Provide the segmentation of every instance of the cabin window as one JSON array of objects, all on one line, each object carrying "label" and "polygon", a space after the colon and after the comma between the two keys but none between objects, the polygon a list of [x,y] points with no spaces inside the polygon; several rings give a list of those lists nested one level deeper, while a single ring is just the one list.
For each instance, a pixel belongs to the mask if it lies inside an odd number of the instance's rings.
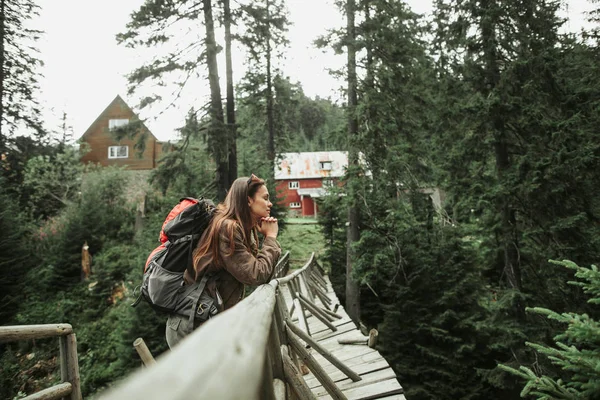
[{"label": "cabin window", "polygon": [[328,171],[332,169],[332,162],[330,161],[321,161],[320,164],[320,169],[323,170],[328,170]]},{"label": "cabin window", "polygon": [[291,202],[289,205],[290,208],[299,208],[301,207],[301,203],[299,202]]},{"label": "cabin window", "polygon": [[128,158],[128,146],[109,146],[108,151],[108,157],[109,159],[122,158]]},{"label": "cabin window", "polygon": [[335,186],[334,185],[334,183],[332,179],[323,179],[322,183],[322,187],[326,188]]},{"label": "cabin window", "polygon": [[119,127],[127,125],[129,122],[129,120],[127,119],[109,119],[109,130],[113,130]]},{"label": "cabin window", "polygon": [[298,189],[299,187],[299,182],[297,181],[290,181],[288,184],[288,188],[291,189]]}]

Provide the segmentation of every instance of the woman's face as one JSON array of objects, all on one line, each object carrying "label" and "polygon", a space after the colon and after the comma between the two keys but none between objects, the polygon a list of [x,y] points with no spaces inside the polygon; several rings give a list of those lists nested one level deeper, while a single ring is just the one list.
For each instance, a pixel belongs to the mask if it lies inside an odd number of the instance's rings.
[{"label": "woman's face", "polygon": [[263,184],[257,191],[253,197],[248,197],[249,205],[252,214],[255,219],[258,220],[263,217],[267,218],[270,214],[270,211],[272,204],[269,199],[269,193],[267,187]]}]

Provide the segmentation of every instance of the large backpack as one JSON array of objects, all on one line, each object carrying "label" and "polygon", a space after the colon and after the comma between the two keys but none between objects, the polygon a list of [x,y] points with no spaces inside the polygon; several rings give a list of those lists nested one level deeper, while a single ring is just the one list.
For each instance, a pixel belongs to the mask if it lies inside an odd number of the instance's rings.
[{"label": "large backpack", "polygon": [[194,277],[192,253],[197,244],[199,239],[211,221],[215,207],[213,202],[207,199],[183,198],[170,212],[163,223],[159,238],[161,244],[151,252],[145,264],[140,295],[133,305],[137,305],[142,297],[155,310],[162,313],[183,315],[189,317],[191,327],[194,321],[204,321],[218,312],[218,303],[204,290],[210,275],[206,273],[201,281],[190,285],[185,285],[183,274],[187,268]]}]

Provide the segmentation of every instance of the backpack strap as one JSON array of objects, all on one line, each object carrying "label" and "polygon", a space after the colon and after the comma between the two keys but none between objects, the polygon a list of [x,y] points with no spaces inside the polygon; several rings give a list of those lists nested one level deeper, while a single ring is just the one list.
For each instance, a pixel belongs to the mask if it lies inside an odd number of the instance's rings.
[{"label": "backpack strap", "polygon": [[188,321],[187,332],[188,334],[192,332],[194,327],[194,323],[196,310],[201,297],[201,295],[205,288],[209,278],[213,274],[206,272],[201,280],[198,285],[197,292],[197,296],[190,314]]}]

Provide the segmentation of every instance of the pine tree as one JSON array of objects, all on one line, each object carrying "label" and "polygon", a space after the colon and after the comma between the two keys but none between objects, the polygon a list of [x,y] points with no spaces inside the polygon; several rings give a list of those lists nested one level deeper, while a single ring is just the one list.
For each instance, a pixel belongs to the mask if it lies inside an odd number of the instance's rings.
[{"label": "pine tree", "polygon": [[[507,371],[523,379],[526,383],[521,393],[521,397],[532,397],[540,400],[577,399],[595,399],[600,397],[600,348],[597,341],[600,336],[600,325],[598,321],[586,314],[579,314],[571,312],[560,313],[544,308],[528,308],[529,312],[544,316],[567,326],[566,330],[555,336],[553,345],[530,343],[526,343],[540,355],[549,359],[552,364],[561,368],[558,375],[550,376],[546,370],[537,373],[523,365],[519,369],[503,366],[501,367]],[[575,275],[578,280],[570,283],[579,287],[591,298],[587,301],[594,306],[600,304],[600,273],[594,264],[589,268],[580,267],[571,261],[550,261],[554,264],[562,266],[575,271]]]},{"label": "pine tree", "polygon": [[[215,185],[218,200],[224,198],[229,182],[229,167],[230,137],[225,126],[221,96],[216,55],[219,50],[215,39],[214,28],[213,4],[211,0],[177,2],[157,0],[147,0],[138,11],[133,13],[124,33],[117,35],[118,42],[132,48],[158,48],[164,51],[171,44],[175,43],[166,54],[160,54],[152,61],[134,70],[128,77],[130,85],[129,91],[131,95],[145,85],[156,84],[162,88],[170,79],[176,88],[170,100],[175,103],[190,82],[204,70],[208,70],[208,80],[211,92],[209,104],[193,107],[204,115],[209,115],[208,134],[209,151],[215,163]],[[144,108],[162,100],[160,92],[141,99],[139,107]],[[191,29],[185,37],[181,38],[181,30],[202,25],[204,29]]]},{"label": "pine tree", "polygon": [[35,42],[39,39],[42,32],[28,27],[28,22],[37,16],[40,8],[34,0],[0,0],[0,155],[6,151],[7,139],[18,130],[24,128],[32,132],[39,140],[45,137],[46,133],[39,118],[40,112],[39,104],[35,94],[39,88],[39,69],[42,65],[42,61],[37,57],[38,50],[34,47]]}]

